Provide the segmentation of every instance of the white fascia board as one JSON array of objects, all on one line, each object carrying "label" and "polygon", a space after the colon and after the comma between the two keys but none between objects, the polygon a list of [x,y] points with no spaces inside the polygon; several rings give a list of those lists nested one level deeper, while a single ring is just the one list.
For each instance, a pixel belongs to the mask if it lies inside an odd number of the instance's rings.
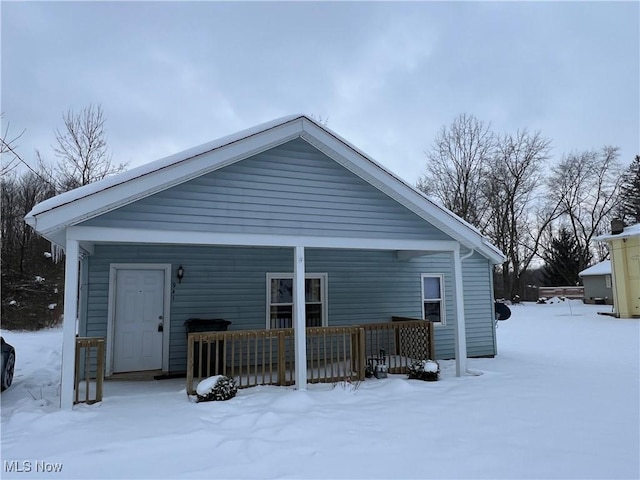
[{"label": "white fascia board", "polygon": [[482,234],[469,224],[433,202],[410,186],[346,141],[307,119],[303,119],[304,132],[301,137],[343,166],[380,190],[416,214],[469,248],[474,248],[496,263],[501,263],[505,261],[504,255],[489,242]]},{"label": "white fascia board", "polygon": [[458,242],[452,241],[378,239],[370,238],[323,237],[256,234],[240,234],[224,233],[135,229],[123,228],[75,226],[67,228],[67,238],[83,242],[108,243],[172,244],[195,245],[253,246],[272,247],[290,247],[303,246],[311,248],[326,248],[380,250],[453,251],[459,248]]},{"label": "white fascia board", "polygon": [[81,197],[39,213],[25,217],[25,221],[45,237],[66,226],[76,224],[171,187],[224,167],[288,141],[299,136],[302,126],[302,119],[293,119],[284,124],[276,126],[243,139],[177,162],[101,190],[91,191],[87,196]]}]

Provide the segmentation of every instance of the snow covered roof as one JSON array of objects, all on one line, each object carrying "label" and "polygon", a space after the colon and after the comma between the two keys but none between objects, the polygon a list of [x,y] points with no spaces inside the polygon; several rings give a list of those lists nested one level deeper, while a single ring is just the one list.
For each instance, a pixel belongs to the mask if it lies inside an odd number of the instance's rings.
[{"label": "snow covered roof", "polygon": [[640,236],[640,223],[633,225],[624,227],[623,231],[618,234],[607,234],[599,236],[594,238],[594,240],[599,241],[606,241],[631,237]]},{"label": "snow covered roof", "polygon": [[605,275],[613,273],[612,272],[610,260],[606,260],[589,267],[578,274],[582,277],[586,276],[590,276]]},{"label": "snow covered roof", "polygon": [[504,261],[504,254],[474,227],[445,208],[427,198],[424,194],[401,179],[331,130],[305,115],[299,114],[282,117],[149,163],[59,195],[38,204],[26,215],[25,221],[42,235],[64,248],[66,228],[77,224],[171,187],[224,167],[296,138],[302,138],[345,167],[388,195],[468,248],[474,249],[496,263]]},{"label": "snow covered roof", "polygon": [[233,143],[291,120],[297,119],[301,115],[290,115],[223,137],[177,153],[106,178],[102,180],[63,193],[37,204],[25,217],[29,224],[29,217],[35,217],[46,212],[77,200],[126,183],[138,178],[157,172],[179,163]]}]

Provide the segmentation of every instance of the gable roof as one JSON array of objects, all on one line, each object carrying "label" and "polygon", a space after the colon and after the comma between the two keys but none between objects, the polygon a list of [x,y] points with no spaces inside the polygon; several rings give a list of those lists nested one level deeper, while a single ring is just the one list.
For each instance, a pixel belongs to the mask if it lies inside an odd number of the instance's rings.
[{"label": "gable roof", "polygon": [[583,271],[579,272],[579,276],[583,277],[586,276],[595,276],[611,274],[612,273],[610,260],[605,260],[589,267]]},{"label": "gable roof", "polygon": [[435,202],[378,163],[334,132],[305,115],[291,115],[271,121],[184,151],[59,195],[38,204],[25,216],[25,221],[42,235],[58,245],[64,246],[66,228],[80,223],[158,192],[229,165],[299,137],[303,139],[352,172],[468,248],[474,249],[495,263],[504,261],[503,253],[474,227]]}]

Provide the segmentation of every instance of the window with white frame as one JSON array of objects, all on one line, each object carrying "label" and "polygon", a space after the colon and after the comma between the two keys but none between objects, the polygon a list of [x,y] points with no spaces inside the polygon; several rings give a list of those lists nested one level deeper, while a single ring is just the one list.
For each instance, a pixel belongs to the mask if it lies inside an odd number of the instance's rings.
[{"label": "window with white frame", "polygon": [[443,275],[437,274],[421,274],[422,292],[422,298],[423,318],[439,325],[445,325],[444,308]]},{"label": "window with white frame", "polygon": [[[294,297],[293,274],[287,273],[267,273],[267,328],[293,328],[293,301]],[[317,274],[309,273],[305,275],[305,303],[306,327],[327,326],[327,313],[326,290],[327,277],[326,273]]]}]

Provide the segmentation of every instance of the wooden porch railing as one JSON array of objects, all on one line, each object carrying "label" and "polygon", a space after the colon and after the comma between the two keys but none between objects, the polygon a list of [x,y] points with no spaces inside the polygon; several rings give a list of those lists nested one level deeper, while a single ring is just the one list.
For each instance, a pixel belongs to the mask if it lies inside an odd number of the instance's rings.
[{"label": "wooden porch railing", "polygon": [[[98,337],[78,337],[76,340],[75,361],[74,396],[74,404],[83,403],[91,404],[102,401],[104,376],[105,354],[105,343],[104,338]],[[84,399],[80,398],[84,395]]]},{"label": "wooden porch railing", "polygon": [[365,367],[364,354],[364,345],[362,341],[364,337],[364,330],[358,326],[337,326],[333,327],[311,327],[306,329],[307,357],[307,379],[308,383],[336,382],[346,380],[363,380]]},{"label": "wooden porch railing", "polygon": [[[390,373],[405,373],[412,362],[420,359],[433,358],[433,325],[426,321],[394,317],[394,322],[352,326],[310,327],[306,329],[307,376],[309,383],[334,382],[346,380],[363,380],[367,359],[379,356],[380,351],[384,349]],[[294,381],[294,329],[283,329],[188,333],[187,341],[187,391],[189,395],[195,394],[196,381],[218,374],[228,375],[235,379],[239,388],[261,385],[292,385]]]},{"label": "wooden porch railing", "polygon": [[189,394],[195,394],[194,381],[220,374],[229,375],[237,380],[239,388],[260,385],[289,385],[293,383],[293,355],[288,356],[286,352],[293,352],[293,329],[273,329],[271,330],[249,330],[225,332],[205,332],[189,333],[187,339],[187,390]]},{"label": "wooden porch railing", "polygon": [[408,368],[414,361],[424,359],[434,359],[434,334],[432,322],[401,317],[393,317],[391,323],[378,323],[361,325],[365,332],[365,352],[367,359],[380,356],[382,350],[385,355],[389,373],[406,373]]}]

